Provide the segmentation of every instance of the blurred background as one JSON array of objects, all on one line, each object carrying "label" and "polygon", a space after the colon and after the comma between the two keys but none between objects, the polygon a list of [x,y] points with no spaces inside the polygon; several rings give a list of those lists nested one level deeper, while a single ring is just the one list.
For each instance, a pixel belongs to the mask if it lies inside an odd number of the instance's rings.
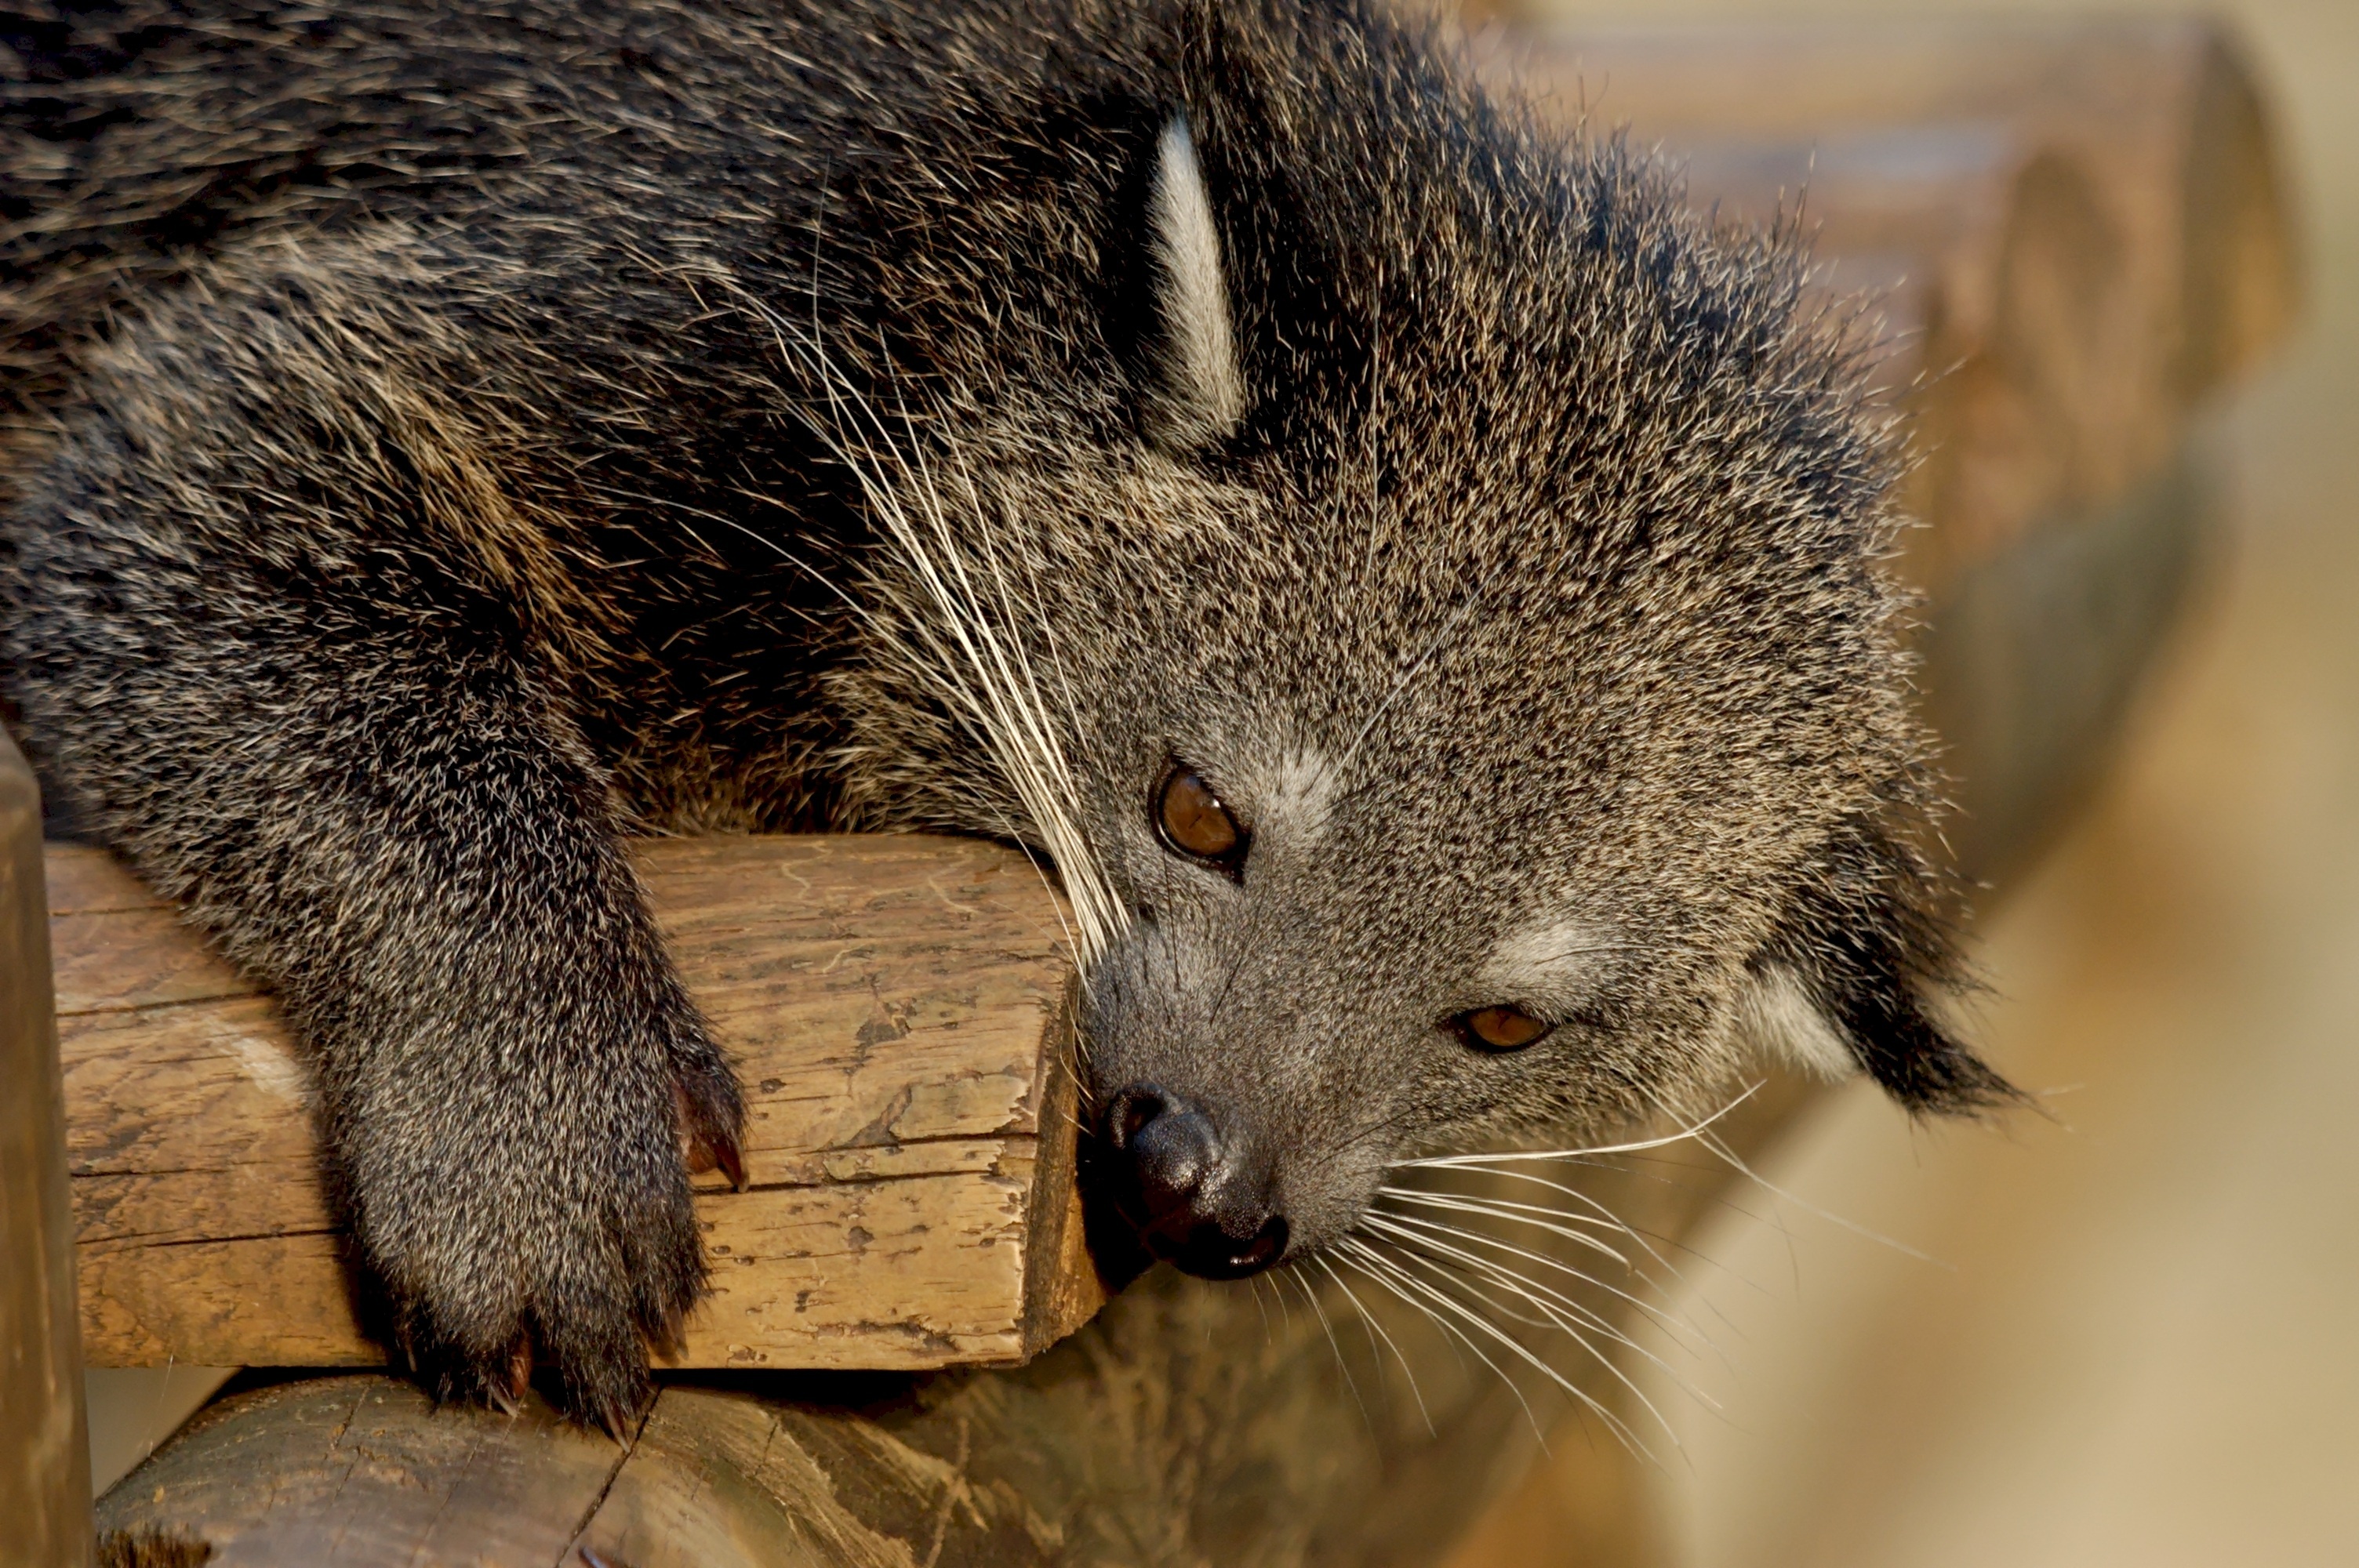
[{"label": "blurred background", "polygon": [[[1648,1471],[1667,1559],[1696,1568],[2359,1563],[2359,0],[2248,0],[2223,7],[2265,98],[2302,248],[2302,315],[2266,364],[2197,413],[2195,439],[2226,483],[2222,522],[2179,621],[2134,697],[2125,730],[2061,837],[1984,912],[1973,946],[1990,989],[1978,1019],[1987,1052],[2017,1083],[2048,1095],[2055,1121],[2019,1115],[2002,1130],[1911,1127],[1867,1084],[1851,1085],[1811,1111],[1758,1170],[1788,1197],[1755,1186],[1698,1236],[1682,1308],[1718,1341],[1717,1357],[1671,1358],[1716,1411],[1664,1386],[1650,1389],[1685,1443]],[[1508,15],[1536,23],[1884,22],[1925,12],[1884,0],[1529,0]],[[1551,1563],[1575,1536],[1577,1435],[1457,1562]],[[2087,8],[1950,5],[1960,15],[2054,18]],[[1616,119],[1611,79],[1584,83],[1593,118]]]}]

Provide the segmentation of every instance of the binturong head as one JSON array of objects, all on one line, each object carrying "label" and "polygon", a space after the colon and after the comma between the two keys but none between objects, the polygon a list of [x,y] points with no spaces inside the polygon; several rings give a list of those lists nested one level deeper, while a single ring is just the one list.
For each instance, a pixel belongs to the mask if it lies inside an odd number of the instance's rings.
[{"label": "binturong head", "polygon": [[1607,1130],[1711,1108],[1761,1051],[1831,1074],[1866,1071],[1912,1111],[1969,1111],[2013,1096],[1928,1010],[1955,977],[1940,877],[1921,853],[1934,792],[1885,575],[1897,458],[1888,423],[1864,402],[1860,337],[1846,317],[1812,307],[1791,239],[1714,229],[1685,209],[1672,179],[1619,145],[1564,140],[1467,87],[1427,43],[1366,24],[1276,12],[1192,34],[1171,93],[1136,135],[1136,200],[1111,207],[1107,297],[1137,289],[1136,313],[1104,330],[1114,391],[1003,398],[926,464],[903,460],[862,661],[840,679],[850,796],[875,819],[1014,837],[1058,869],[1074,912],[1088,1117],[1112,1200],[1152,1251],[1201,1275],[1240,1276],[1346,1238],[1396,1161],[1479,1138]]}]

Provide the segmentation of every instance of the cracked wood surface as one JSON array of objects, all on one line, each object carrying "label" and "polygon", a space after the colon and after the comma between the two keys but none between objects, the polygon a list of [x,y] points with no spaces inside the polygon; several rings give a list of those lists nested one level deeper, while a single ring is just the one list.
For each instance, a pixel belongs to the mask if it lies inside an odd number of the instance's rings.
[{"label": "cracked wood surface", "polygon": [[[747,1094],[746,1192],[700,1177],[699,1208],[714,1267],[714,1292],[690,1325],[681,1366],[901,1369],[1020,1361],[1085,1320],[1102,1297],[1080,1239],[1072,1178],[1071,1081],[1061,1054],[1066,975],[1056,906],[1023,857],[990,845],[949,839],[815,837],[644,840],[636,861],[684,979],[739,1066]],[[86,1357],[92,1365],[365,1365],[384,1359],[356,1316],[342,1238],[317,1177],[307,1072],[273,1004],[106,852],[52,844],[47,858]]]}]

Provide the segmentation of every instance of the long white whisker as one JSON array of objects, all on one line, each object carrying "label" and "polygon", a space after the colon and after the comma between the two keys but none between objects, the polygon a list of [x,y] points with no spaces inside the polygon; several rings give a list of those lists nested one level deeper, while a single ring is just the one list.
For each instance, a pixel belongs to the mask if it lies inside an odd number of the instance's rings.
[{"label": "long white whisker", "polygon": [[[1048,872],[1023,837],[1003,813],[995,811],[1008,839],[1024,856],[1049,897],[1051,909],[1060,927],[1068,952],[1079,957],[1080,949],[1072,925],[1067,921],[1058,892]],[[1075,977],[1085,996],[1091,991],[1090,971],[1087,967],[1076,962]],[[1076,1044],[1086,1054],[1086,1042],[1076,1033]]]},{"label": "long white whisker", "polygon": [[[1339,1254],[1349,1254],[1353,1265],[1422,1311],[1435,1325],[1473,1355],[1506,1386],[1523,1410],[1534,1433],[1545,1452],[1547,1435],[1518,1384],[1459,1327],[1419,1297],[1436,1294],[1357,1238],[1347,1238],[1339,1249]],[[1445,1298],[1436,1297],[1456,1315],[1467,1315],[1462,1307]],[[1476,1325],[1495,1335],[1495,1328],[1476,1317]]]},{"label": "long white whisker", "polygon": [[[1624,1301],[1677,1338],[1682,1333],[1692,1334],[1708,1347],[1718,1348],[1700,1328],[1680,1319],[1634,1292],[1621,1289],[1560,1259],[1513,1245],[1501,1237],[1403,1215],[1393,1216],[1400,1223],[1431,1227],[1443,1234],[1454,1235],[1527,1260],[1580,1281]],[[1657,1289],[1661,1288],[1634,1270],[1631,1274]],[[1468,1211],[1494,1217],[1515,1217],[1488,1215],[1488,1211],[1475,1209]],[[1516,1218],[1516,1223],[1531,1224],[1536,1222]]]},{"label": "long white whisker", "polygon": [[[1524,1225],[1561,1235],[1549,1220],[1560,1218],[1583,1223],[1601,1223],[1544,1207],[1502,1200],[1455,1198],[1432,1203],[1432,1206]],[[1682,1286],[1689,1284],[1688,1277],[1648,1246],[1647,1254],[1669,1277]],[[1688,1327],[1716,1356],[1726,1361],[1725,1349],[1701,1325],[1689,1321]],[[1551,1258],[1550,1265],[1575,1273],[1598,1287],[1618,1295],[1625,1294],[1611,1284]],[[1658,1293],[1669,1295],[1667,1287],[1646,1271],[1624,1262],[1630,1275]],[[1635,1295],[1627,1296],[1633,1305],[1669,1329],[1671,1324],[1658,1316],[1661,1309]],[[1379,1188],[1380,1195],[1427,1200],[1436,1195],[1408,1193],[1401,1189]],[[1713,1316],[1734,1331],[1725,1314],[1705,1301]],[[1632,1227],[1616,1220],[1615,1227],[1626,1234],[1638,1235]],[[1675,1249],[1693,1253],[1693,1249],[1673,1241]],[[1713,1260],[1701,1253],[1693,1254],[1707,1264]],[[1587,1238],[1574,1233],[1572,1239],[1585,1242]],[[1640,1246],[1647,1245],[1641,1236]]]},{"label": "long white whisker", "polygon": [[1353,1260],[1350,1255],[1354,1248],[1364,1248],[1365,1243],[1356,1238],[1347,1238],[1334,1251],[1347,1265],[1353,1268],[1443,1331],[1442,1343],[1450,1351],[1462,1375],[1467,1371],[1464,1357],[1461,1354],[1455,1330],[1442,1321],[1424,1303],[1405,1294],[1380,1275],[1374,1274],[1363,1264]]},{"label": "long white whisker", "polygon": [[1953,1266],[1923,1251],[1807,1201],[1761,1176],[1723,1139],[1715,1136],[1700,1141],[1703,1147],[1756,1185],[1781,1201],[1790,1203],[1819,1218],[1915,1260],[1946,1270]]},{"label": "long white whisker", "polygon": [[[1656,1264],[1676,1277],[1678,1272],[1647,1238],[1593,1196],[1568,1184],[1520,1171],[1495,1168],[1485,1173],[1492,1179],[1516,1182],[1564,1195],[1593,1214],[1599,1226],[1628,1238]],[[1570,1223],[1580,1217],[1560,1211],[1552,1211]]]},{"label": "long white whisker", "polygon": [[[1588,1332],[1598,1331],[1651,1360],[1689,1394],[1716,1410],[1718,1405],[1680,1379],[1669,1367],[1623,1335],[1602,1323],[1593,1312],[1492,1262],[1427,1238],[1414,1238],[1406,1242],[1396,1237],[1392,1242],[1406,1258],[1434,1275],[1440,1281],[1464,1290],[1487,1305],[1534,1326],[1551,1327],[1565,1335],[1640,1401],[1675,1447],[1682,1445],[1674,1428],[1613,1357],[1591,1341]],[[1529,1302],[1543,1316],[1539,1322],[1525,1318],[1420,1249],[1430,1245],[1485,1280]],[[1510,1336],[1505,1336],[1561,1384],[1571,1387],[1569,1380]],[[1594,1399],[1583,1394],[1584,1400],[1626,1433],[1627,1430]],[[1564,1307],[1551,1306],[1550,1296]]]},{"label": "long white whisker", "polygon": [[1401,1259],[1435,1276],[1432,1282],[1407,1271],[1405,1264],[1387,1262],[1403,1281],[1414,1287],[1463,1320],[1475,1323],[1488,1336],[1513,1350],[1518,1357],[1534,1366],[1564,1390],[1612,1422],[1617,1419],[1528,1348],[1472,1308],[1473,1304],[1438,1290],[1443,1284],[1469,1292],[1483,1306],[1501,1312],[1527,1326],[1560,1329],[1577,1340],[1593,1357],[1596,1353],[1576,1328],[1549,1314],[1544,1303],[1533,1302],[1544,1314],[1539,1318],[1526,1316],[1478,1290],[1465,1278],[1397,1239],[1378,1237],[1373,1239],[1397,1249]]},{"label": "long white whisker", "polygon": [[1420,1416],[1430,1433],[1439,1435],[1409,1363],[1381,1323],[1345,1281],[1329,1259],[1322,1255],[1316,1260],[1322,1269],[1353,1304],[1373,1338],[1380,1338],[1385,1346],[1390,1350],[1401,1368]]},{"label": "long white whisker", "polygon": [[1311,1283],[1291,1269],[1281,1271],[1296,1283],[1321,1325],[1344,1381],[1371,1432],[1375,1430],[1374,1422],[1334,1333],[1332,1324]]},{"label": "long white whisker", "polygon": [[1579,1227],[1593,1227],[1613,1232],[1616,1228],[1605,1220],[1531,1205],[1386,1185],[1377,1188],[1378,1198],[1418,1206],[1483,1215],[1533,1226],[1610,1258],[1627,1270],[1634,1267],[1625,1254]]},{"label": "long white whisker", "polygon": [[[1615,1216],[1602,1220],[1541,1206],[1500,1199],[1430,1192],[1380,1185],[1377,1196],[1451,1212],[1465,1213],[1530,1227],[1562,1237],[1614,1259],[1635,1278],[1661,1292],[1666,1287],[1620,1252],[1582,1231],[1568,1229],[1563,1226],[1591,1226],[1636,1238],[1651,1260],[1672,1280],[1685,1286],[1687,1277],[1649,1245],[1647,1238]],[[1672,1242],[1676,1249],[1693,1251]]]},{"label": "long white whisker", "polygon": [[[985,594],[969,567],[912,415],[904,403],[897,411],[910,438],[910,455],[903,456],[879,410],[835,371],[814,334],[799,346],[790,341],[791,327],[757,301],[747,302],[769,325],[781,353],[810,368],[833,413],[835,430],[810,421],[852,473],[873,514],[898,549],[912,583],[939,614],[925,616],[906,604],[903,632],[917,646],[898,643],[951,709],[973,726],[1025,807],[1063,877],[1073,914],[1072,939],[1082,972],[1090,971],[1128,920],[1064,804],[1077,793],[1062,751],[1047,719],[1046,703],[1019,639],[1011,636],[1015,596],[999,572],[997,600]],[[913,516],[875,460],[878,447],[912,482],[919,514]],[[968,509],[979,524],[990,514],[969,472],[961,471]],[[847,407],[875,444],[849,440]]]},{"label": "long white whisker", "polygon": [[1655,1150],[1692,1140],[1746,1102],[1765,1086],[1757,1082],[1708,1117],[1671,1133],[1641,1141],[1567,1150],[1506,1152],[1416,1158],[1397,1162],[1397,1167],[1447,1169],[1567,1160],[1581,1160]]},{"label": "long white whisker", "polygon": [[[1512,1280],[1519,1292],[1528,1287],[1578,1315],[1586,1325],[1647,1358],[1706,1404],[1713,1402],[1686,1384],[1669,1365],[1624,1332],[1595,1309],[1500,1263],[1464,1252],[1454,1242],[1483,1246],[1544,1267],[1619,1299],[1647,1316],[1684,1349],[1694,1351],[1682,1336],[1691,1334],[1708,1348],[1717,1348],[1699,1328],[1610,1283],[1544,1254],[1530,1251],[1477,1231],[1401,1217],[1400,1223],[1408,1226],[1430,1246],[1468,1265],[1494,1271],[1505,1280]],[[1388,1226],[1387,1230],[1396,1237],[1409,1234]]]},{"label": "long white whisker", "polygon": [[1295,1334],[1292,1324],[1290,1310],[1284,1291],[1277,1286],[1274,1278],[1272,1283],[1272,1294],[1281,1310],[1281,1319],[1290,1346]]},{"label": "long white whisker", "polygon": [[[1542,1312],[1545,1322],[1518,1318],[1535,1326],[1549,1326],[1556,1322],[1546,1303],[1551,1301],[1587,1327],[1637,1349],[1637,1346],[1597,1311],[1553,1288],[1523,1275],[1499,1261],[1470,1252],[1455,1244],[1457,1240],[1477,1241],[1488,1238],[1428,1221],[1376,1223],[1371,1217],[1370,1231],[1405,1247],[1426,1247],[1464,1266],[1483,1271],[1513,1289]],[[1545,1258],[1535,1258],[1583,1282],[1597,1283],[1589,1277]]]},{"label": "long white whisker", "polygon": [[[1064,877],[1079,932],[1057,914],[1086,978],[1127,915],[1105,887],[1102,871],[1061,804],[1076,792],[1063,755],[1045,720],[1038,687],[1018,642],[1013,642],[1013,661],[1024,677],[1020,697],[1011,684],[1011,641],[997,636],[983,597],[975,592],[908,406],[901,405],[902,426],[910,432],[914,465],[899,457],[882,416],[832,365],[824,351],[818,317],[819,233],[815,221],[811,279],[812,323],[800,357],[814,371],[842,432],[845,395],[899,468],[916,474],[933,528],[939,557],[928,551],[898,499],[843,440],[821,433],[851,470],[867,500],[903,551],[908,565],[949,621],[967,668],[978,671],[995,701],[980,701],[925,617],[914,620],[956,707],[966,710],[1032,816]],[[785,321],[759,300],[746,303],[768,324],[780,351],[793,359]],[[980,523],[989,513],[961,463],[971,514]],[[1008,837],[1021,846],[1046,884],[1045,871],[1011,823]],[[960,592],[953,592],[939,563],[946,558],[955,569]],[[1036,597],[1031,605],[1035,621],[1049,631]],[[1001,604],[1012,600],[1001,576]],[[1068,713],[1074,711],[1067,682]]]},{"label": "long white whisker", "polygon": [[[1676,1448],[1683,1446],[1676,1432],[1654,1403],[1608,1355],[1591,1343],[1583,1330],[1574,1323],[1564,1321],[1543,1303],[1534,1302],[1545,1320],[1537,1324],[1516,1313],[1448,1268],[1406,1246],[1402,1251],[1440,1281],[1464,1290],[1486,1306],[1502,1311],[1517,1321],[1555,1329],[1568,1336],[1636,1398]],[[1621,1335],[1608,1336],[1655,1363],[1685,1393],[1716,1411],[1721,1407],[1656,1357]],[[1489,1282],[1520,1295],[1526,1294],[1518,1277],[1495,1268],[1484,1268],[1481,1275]]]},{"label": "long white whisker", "polygon": [[1503,561],[1470,593],[1369,716],[1336,763],[1337,771],[1350,764],[1363,742],[1393,704],[1438,653],[1461,622],[1470,614],[1503,571],[1506,563]]},{"label": "long white whisker", "polygon": [[1480,1313],[1396,1264],[1384,1260],[1404,1285],[1418,1292],[1464,1323],[1475,1328],[1539,1372],[1577,1402],[1598,1416],[1618,1438],[1651,1460],[1654,1455],[1628,1427],[1604,1405]]}]

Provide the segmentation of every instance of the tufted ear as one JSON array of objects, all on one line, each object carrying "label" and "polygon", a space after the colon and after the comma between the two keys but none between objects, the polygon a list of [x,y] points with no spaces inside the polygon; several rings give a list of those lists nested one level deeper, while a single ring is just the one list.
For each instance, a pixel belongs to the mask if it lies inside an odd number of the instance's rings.
[{"label": "tufted ear", "polygon": [[1212,201],[1196,154],[1185,114],[1174,116],[1159,135],[1147,206],[1148,258],[1153,279],[1155,339],[1147,423],[1149,438],[1170,451],[1189,451],[1232,433],[1245,414],[1245,396],[1235,357],[1231,304]]},{"label": "tufted ear", "polygon": [[1927,1007],[1928,994],[1957,988],[1960,965],[1949,935],[1932,910],[1933,876],[1916,854],[1874,829],[1857,828],[1839,837],[1805,876],[1777,937],[1753,962],[1737,1002],[1739,1027],[1763,1048],[1820,1076],[1840,1076],[1863,1069],[1909,1110],[1922,1113],[1967,1114],[2022,1103],[2026,1097],[1957,1040]]}]

